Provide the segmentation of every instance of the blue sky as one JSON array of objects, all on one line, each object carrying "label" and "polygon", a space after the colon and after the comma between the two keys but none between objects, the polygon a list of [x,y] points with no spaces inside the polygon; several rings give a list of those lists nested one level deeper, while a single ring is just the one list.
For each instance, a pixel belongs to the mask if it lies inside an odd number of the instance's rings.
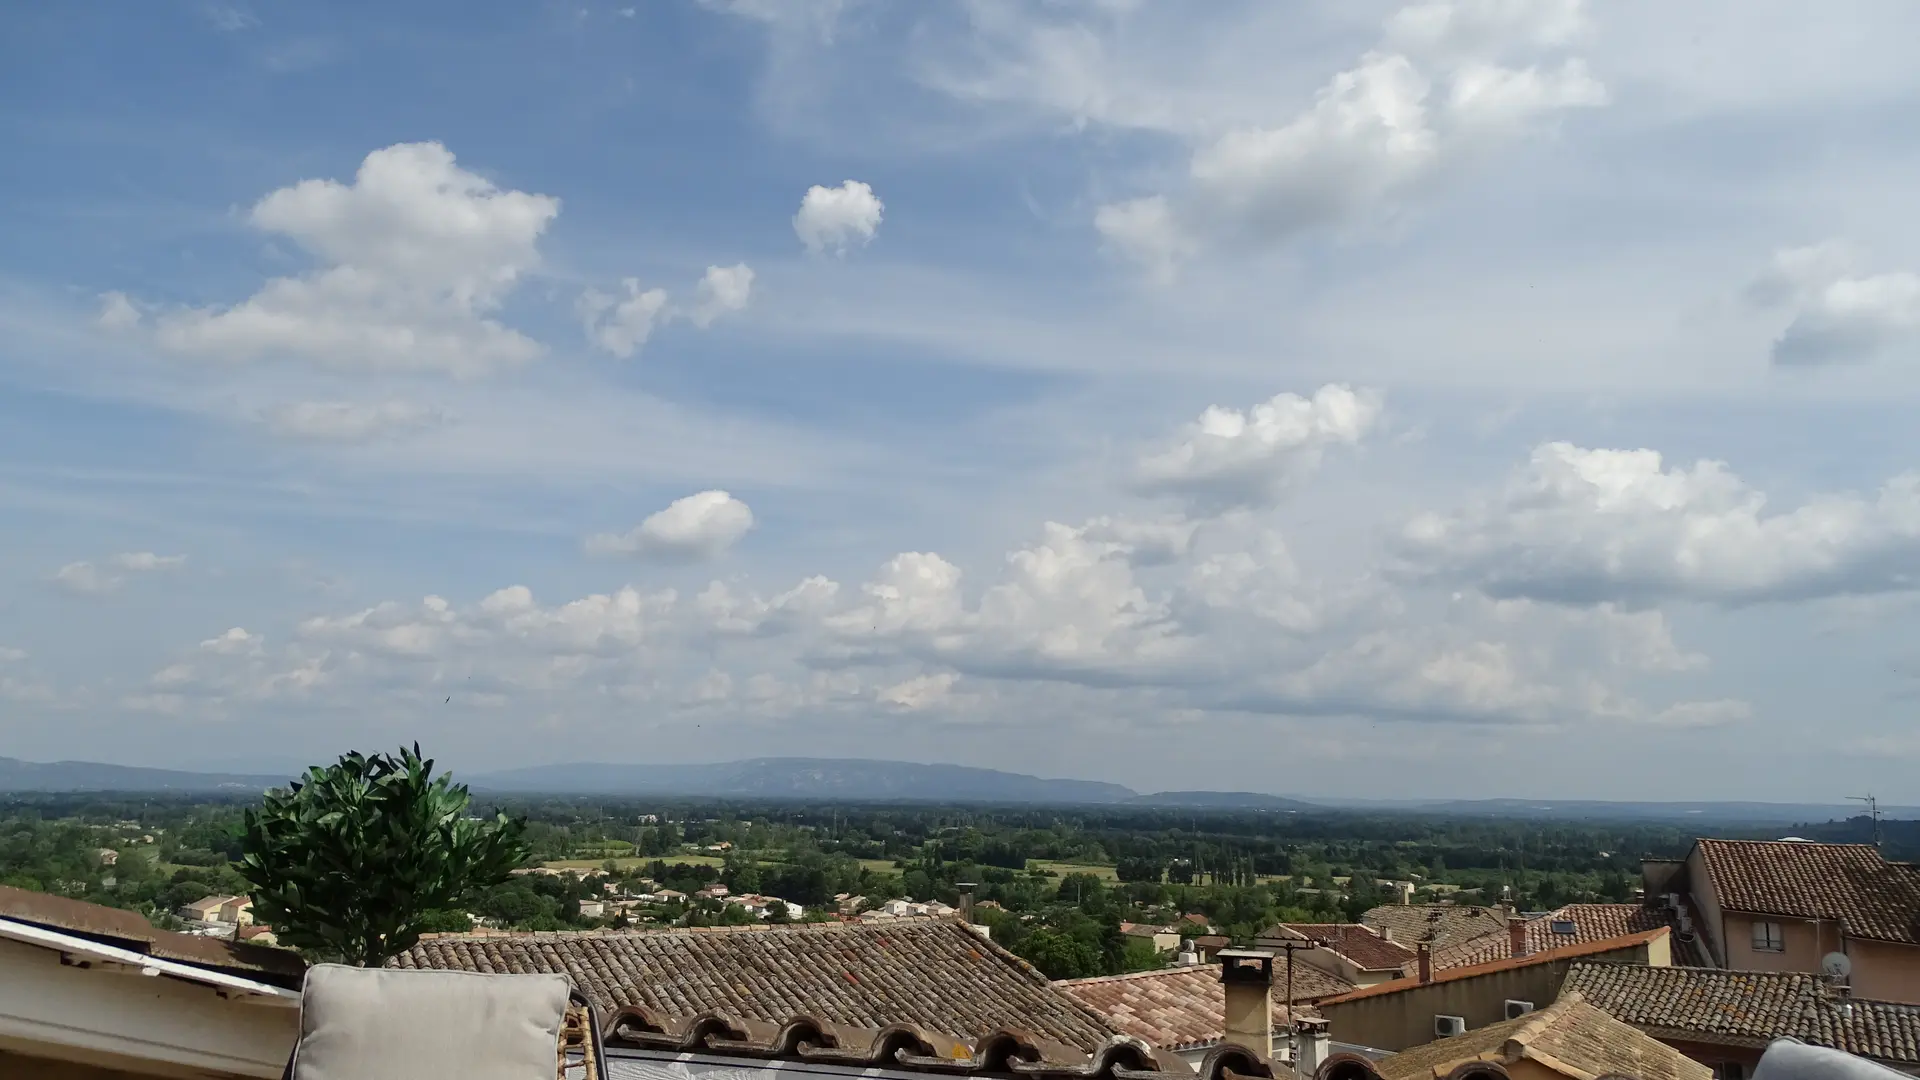
[{"label": "blue sky", "polygon": [[272,767],[416,739],[462,770],[584,759],[687,762],[783,753],[941,760],[1166,788],[1225,787],[1292,793],[1764,798],[1915,797],[1920,465],[1920,229],[1907,209],[1920,165],[1909,124],[1920,83],[1904,51],[1920,14],[1902,3],[1668,5],[1539,0],[1177,5],[1138,0],[894,4],[870,0],[667,0],[616,6],[171,4],[0,14],[0,200],[0,719],[11,756]]}]

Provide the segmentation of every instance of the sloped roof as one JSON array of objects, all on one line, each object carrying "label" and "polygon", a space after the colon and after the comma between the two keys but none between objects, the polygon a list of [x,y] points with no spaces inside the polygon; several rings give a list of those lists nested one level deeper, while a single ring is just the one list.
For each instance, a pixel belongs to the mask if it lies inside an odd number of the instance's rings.
[{"label": "sloped roof", "polygon": [[1794,972],[1758,972],[1679,967],[1651,967],[1622,963],[1583,961],[1571,965],[1562,992],[1579,992],[1589,1003],[1655,1035],[1698,1041],[1757,1047],[1783,1035],[1889,1062],[1920,1065],[1920,1006],[1836,996],[1824,989],[1819,976]]},{"label": "sloped roof", "polygon": [[633,1005],[667,1017],[721,1011],[745,1020],[779,1023],[799,1014],[846,1027],[877,1028],[904,1023],[964,1040],[1001,1029],[1021,1029],[1089,1053],[1112,1034],[1100,1016],[1056,989],[1034,968],[954,919],[897,919],[877,924],[832,924],[663,930],[452,934],[425,939],[390,963],[397,967],[465,970],[491,973],[565,972],[603,1013]]},{"label": "sloped roof", "polygon": [[1383,905],[1368,910],[1361,917],[1362,923],[1377,930],[1388,929],[1396,942],[1412,948],[1424,942],[1437,948],[1496,931],[1506,932],[1505,917],[1499,910],[1480,906],[1431,904],[1427,905]]},{"label": "sloped roof", "polygon": [[0,917],[66,932],[88,939],[160,958],[245,976],[289,987],[298,987],[307,967],[299,954],[290,950],[160,930],[137,912],[12,887],[0,886]]},{"label": "sloped roof", "polygon": [[1400,992],[1428,985],[1450,982],[1520,967],[1588,957],[1647,944],[1671,933],[1665,926],[1608,940],[1566,946],[1521,958],[1512,958],[1434,972],[1429,983],[1422,983],[1417,974],[1361,988],[1322,1002],[1329,1005]]},{"label": "sloped roof", "polygon": [[[1606,940],[1671,924],[1666,913],[1637,904],[1571,904],[1530,919],[1525,924],[1528,953],[1535,953],[1565,946]],[[1433,963],[1436,970],[1485,963],[1512,957],[1511,929],[1501,929],[1434,950]],[[1682,941],[1677,935],[1673,938],[1674,962],[1704,965],[1705,957],[1696,941]],[[1569,926],[1571,933],[1559,932]]]},{"label": "sloped roof", "polygon": [[1528,1058],[1557,1072],[1586,1080],[1610,1074],[1635,1077],[1639,1080],[1710,1080],[1711,1070],[1589,1004],[1576,995],[1566,995],[1548,1007],[1518,1019],[1494,1024],[1413,1048],[1378,1061],[1376,1068],[1384,1080],[1433,1080],[1447,1075],[1456,1065],[1469,1060],[1497,1061],[1506,1066]]},{"label": "sloped roof", "polygon": [[1281,923],[1270,928],[1260,936],[1274,938],[1297,937],[1323,942],[1326,948],[1345,957],[1362,971],[1396,970],[1410,966],[1418,958],[1414,949],[1384,938],[1375,930],[1363,924],[1330,923],[1326,924],[1295,924]]},{"label": "sloped roof", "polygon": [[1906,863],[1890,863],[1872,845],[1771,841],[1735,841],[1701,838],[1696,843],[1721,908],[1748,913],[1840,921],[1852,936],[1920,944],[1920,871]]},{"label": "sloped roof", "polygon": [[[1121,975],[1059,981],[1053,985],[1099,1015],[1117,1032],[1138,1037],[1157,1047],[1170,1050],[1190,1049],[1215,1043],[1224,1037],[1224,994],[1218,965],[1202,965]],[[1353,984],[1306,964],[1296,964],[1293,977],[1294,1001],[1308,1003],[1353,989]],[[1272,1014],[1276,1027],[1290,1023],[1282,974],[1276,972]]]}]

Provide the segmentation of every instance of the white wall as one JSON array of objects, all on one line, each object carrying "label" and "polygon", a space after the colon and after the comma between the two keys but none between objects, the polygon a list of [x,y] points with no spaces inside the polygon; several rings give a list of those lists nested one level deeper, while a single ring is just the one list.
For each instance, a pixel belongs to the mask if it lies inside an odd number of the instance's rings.
[{"label": "white wall", "polygon": [[146,976],[112,965],[89,968],[62,964],[59,951],[0,939],[0,1047],[22,1054],[75,1059],[154,1076],[280,1077],[298,1034],[298,1004],[280,1000],[223,998],[214,988],[163,976]]}]

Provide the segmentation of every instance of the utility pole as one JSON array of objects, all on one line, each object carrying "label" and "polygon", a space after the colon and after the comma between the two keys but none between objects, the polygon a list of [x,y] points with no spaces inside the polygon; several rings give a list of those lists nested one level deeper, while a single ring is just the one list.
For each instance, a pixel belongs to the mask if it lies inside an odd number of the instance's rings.
[{"label": "utility pole", "polygon": [[1292,991],[1293,987],[1294,953],[1298,950],[1309,950],[1320,947],[1324,943],[1313,938],[1300,941],[1282,940],[1275,945],[1286,953],[1286,975],[1285,998],[1287,1017],[1288,1058],[1290,1068],[1297,1060],[1297,1037],[1294,1020]]},{"label": "utility pole", "polygon": [[1879,848],[1882,844],[1881,825],[1881,814],[1877,807],[1877,801],[1874,795],[1870,793],[1864,796],[1848,797],[1850,801],[1860,801],[1865,803],[1872,823],[1872,841],[1875,847]]}]

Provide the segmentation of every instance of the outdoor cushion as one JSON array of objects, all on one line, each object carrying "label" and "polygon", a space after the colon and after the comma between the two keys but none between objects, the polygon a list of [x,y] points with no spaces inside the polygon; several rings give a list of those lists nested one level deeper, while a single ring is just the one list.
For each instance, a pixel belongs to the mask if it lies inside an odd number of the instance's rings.
[{"label": "outdoor cushion", "polygon": [[372,969],[322,964],[309,969],[303,993],[300,1037],[288,1075],[295,1080],[553,1080],[562,1021],[569,1001],[570,980],[561,974],[497,975],[455,971]]}]

